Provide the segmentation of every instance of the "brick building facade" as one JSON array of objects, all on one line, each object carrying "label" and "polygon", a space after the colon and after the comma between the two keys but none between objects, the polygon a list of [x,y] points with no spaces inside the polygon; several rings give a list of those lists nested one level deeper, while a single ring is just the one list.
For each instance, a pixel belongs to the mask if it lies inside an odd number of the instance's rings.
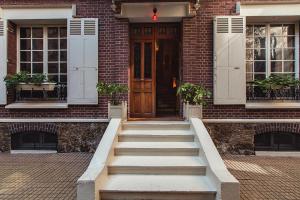
[{"label": "brick building facade", "polygon": [[[112,1],[108,0],[87,0],[83,1],[75,0],[66,0],[62,1],[50,0],[23,0],[19,1],[9,0],[0,0],[0,7],[6,7],[18,5],[31,6],[38,5],[46,6],[57,4],[76,4],[76,17],[89,18],[98,18],[99,26],[98,39],[99,37],[98,58],[98,77],[99,81],[103,81],[120,83],[128,85],[130,80],[128,71],[130,64],[130,23],[128,19],[115,18],[115,12],[111,9]],[[180,73],[182,82],[201,83],[212,91],[214,86],[213,57],[213,20],[215,16],[228,15],[237,16],[236,9],[238,0],[205,0],[200,2],[200,8],[196,11],[191,5],[192,12],[196,12],[196,16],[183,18],[179,23],[181,27],[181,60],[182,64]],[[5,119],[16,119],[20,118],[24,119],[28,118],[32,119],[47,118],[63,118],[102,119],[107,118],[107,98],[99,96],[97,105],[70,105],[65,109],[7,109],[4,104],[0,106],[0,118]],[[213,99],[210,99],[203,112],[203,119],[244,119],[286,119],[296,119],[300,117],[300,110],[295,108],[267,109],[248,109],[243,105],[214,105]],[[226,124],[206,123],[213,137],[217,143],[222,143],[223,134],[227,136],[238,142],[225,141],[224,144],[231,143],[229,149],[234,146],[239,149],[253,149],[253,137],[256,133],[257,128],[260,124],[247,124],[245,125],[232,123]],[[8,74],[12,74],[17,71],[16,40],[17,34],[15,21],[11,20],[8,26]],[[290,0],[265,0],[264,4],[281,3],[291,4]],[[272,123],[264,126],[277,126],[279,131],[288,131],[285,124],[278,126]],[[14,102],[14,92],[8,91],[7,103]],[[255,1],[249,0],[242,0],[241,3],[251,2],[255,5]],[[237,139],[234,134],[237,128],[239,133]],[[130,102],[129,95],[123,98]],[[121,3],[135,2],[127,0]],[[197,1],[190,1],[192,6]],[[122,4],[117,0],[117,6]],[[225,127],[223,131],[221,127]]]}]

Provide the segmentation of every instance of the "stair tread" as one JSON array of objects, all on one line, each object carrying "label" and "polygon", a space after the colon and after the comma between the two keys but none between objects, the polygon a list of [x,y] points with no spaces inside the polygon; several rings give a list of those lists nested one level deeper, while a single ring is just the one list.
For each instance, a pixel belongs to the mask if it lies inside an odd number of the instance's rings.
[{"label": "stair tread", "polygon": [[211,193],[215,193],[216,191],[213,186],[209,179],[205,176],[181,175],[125,175],[112,175],[108,176],[107,182],[102,186],[100,187],[100,191],[104,192],[107,191],[117,191],[138,192],[198,192]]},{"label": "stair tread", "polygon": [[177,148],[175,149],[185,148],[192,149],[199,148],[199,146],[197,143],[193,142],[119,142],[118,144],[117,142],[116,148],[140,148],[147,149],[162,148],[166,149],[171,148]]},{"label": "stair tread", "polygon": [[168,157],[164,156],[116,156],[113,161],[108,165],[111,166],[128,166],[141,167],[145,166],[154,167],[204,167],[206,166],[200,157],[192,156],[172,156]]},{"label": "stair tread", "polygon": [[119,135],[121,136],[126,135],[124,136],[130,135],[141,135],[152,136],[150,135],[159,136],[182,135],[186,135],[190,136],[191,135],[195,135],[189,130],[123,130]]},{"label": "stair tread", "polygon": [[156,125],[160,124],[165,125],[190,125],[190,123],[189,122],[181,121],[126,121],[128,122],[124,122],[123,125],[145,125],[143,124],[147,125],[151,124]]}]

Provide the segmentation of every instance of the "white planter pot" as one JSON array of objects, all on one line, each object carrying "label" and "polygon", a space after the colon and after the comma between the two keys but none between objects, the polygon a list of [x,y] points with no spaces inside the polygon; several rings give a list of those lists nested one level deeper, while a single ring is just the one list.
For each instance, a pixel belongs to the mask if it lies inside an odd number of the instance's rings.
[{"label": "white planter pot", "polygon": [[119,105],[113,105],[109,103],[108,104],[108,117],[109,119],[116,118],[121,118],[122,120],[126,120],[127,118],[127,103],[128,102],[124,101]]},{"label": "white planter pot", "polygon": [[191,118],[200,118],[201,120],[202,116],[202,105],[191,105],[187,103],[184,103],[183,108],[183,115],[186,120],[189,120]]}]

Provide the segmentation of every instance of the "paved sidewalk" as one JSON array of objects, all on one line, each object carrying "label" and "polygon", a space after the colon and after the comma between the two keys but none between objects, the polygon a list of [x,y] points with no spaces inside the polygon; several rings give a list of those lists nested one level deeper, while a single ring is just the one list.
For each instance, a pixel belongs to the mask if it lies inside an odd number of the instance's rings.
[{"label": "paved sidewalk", "polygon": [[[0,153],[0,200],[76,200],[76,181],[86,169],[93,154],[76,153],[62,154],[34,155],[13,155]],[[229,169],[241,183],[241,200],[300,200],[300,158],[277,158],[265,157],[243,156],[224,156],[225,162]]]}]

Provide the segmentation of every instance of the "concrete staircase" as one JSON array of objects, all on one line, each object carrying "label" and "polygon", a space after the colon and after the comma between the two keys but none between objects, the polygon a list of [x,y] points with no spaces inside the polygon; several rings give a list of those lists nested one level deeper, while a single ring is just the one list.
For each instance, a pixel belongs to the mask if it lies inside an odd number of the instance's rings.
[{"label": "concrete staircase", "polygon": [[198,200],[215,200],[217,191],[211,180],[207,175],[207,164],[201,156],[200,144],[195,139],[195,134],[188,122],[126,122],[122,124],[122,128],[118,135],[118,139],[113,148],[113,155],[107,165],[107,177],[102,182],[99,189],[100,200]]}]

